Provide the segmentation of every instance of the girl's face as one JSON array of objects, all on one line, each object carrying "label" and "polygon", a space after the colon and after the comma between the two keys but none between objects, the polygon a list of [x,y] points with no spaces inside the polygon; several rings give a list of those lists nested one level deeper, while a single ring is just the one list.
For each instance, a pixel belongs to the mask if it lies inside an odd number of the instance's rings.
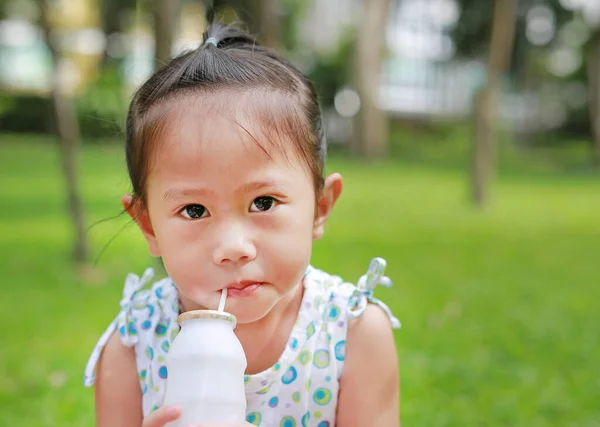
[{"label": "girl's face", "polygon": [[[306,163],[297,156],[291,142],[279,141],[278,146],[291,147],[284,153],[270,143],[251,120],[236,119],[238,124],[194,102],[194,106],[176,107],[158,141],[147,182],[147,204],[133,213],[148,242],[151,254],[162,257],[169,275],[179,290],[186,310],[202,308],[217,309],[222,289],[228,288],[226,310],[237,316],[239,324],[260,320],[284,297],[294,291],[301,281],[311,257],[312,240],[322,235],[324,224],[341,190],[341,177],[336,174],[328,177],[323,191],[316,200],[312,177]],[[265,152],[252,137],[261,141]]]}]

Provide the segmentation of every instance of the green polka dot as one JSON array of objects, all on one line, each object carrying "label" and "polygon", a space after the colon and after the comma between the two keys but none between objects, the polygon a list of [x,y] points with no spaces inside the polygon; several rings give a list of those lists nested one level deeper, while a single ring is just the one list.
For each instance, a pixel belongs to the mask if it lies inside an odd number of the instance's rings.
[{"label": "green polka dot", "polygon": [[299,363],[303,366],[305,366],[311,362],[312,356],[311,352],[308,350],[303,350],[298,357],[298,359]]},{"label": "green polka dot", "polygon": [[307,391],[311,389],[310,388],[312,384],[312,383],[311,379],[308,379],[306,383],[305,387]]},{"label": "green polka dot", "polygon": [[330,356],[329,351],[325,349],[321,349],[321,350],[316,351],[314,357],[314,365],[318,368],[322,369],[327,368],[330,364]]},{"label": "green polka dot", "polygon": [[319,417],[320,419],[322,415],[321,412],[318,411],[314,413],[315,418],[319,419]]},{"label": "green polka dot", "polygon": [[314,301],[314,305],[316,309],[319,309],[322,304],[323,300],[322,295],[321,297],[320,295],[316,297]]},{"label": "green polka dot", "polygon": [[299,403],[301,399],[301,395],[300,392],[294,392],[292,395],[292,400],[297,403]]},{"label": "green polka dot", "polygon": [[307,329],[307,338],[311,338],[315,333],[316,332],[316,328],[313,322],[311,322]]},{"label": "green polka dot", "polygon": [[271,387],[271,385],[269,385],[265,387],[257,392],[257,393],[262,395],[267,394],[269,390]]}]

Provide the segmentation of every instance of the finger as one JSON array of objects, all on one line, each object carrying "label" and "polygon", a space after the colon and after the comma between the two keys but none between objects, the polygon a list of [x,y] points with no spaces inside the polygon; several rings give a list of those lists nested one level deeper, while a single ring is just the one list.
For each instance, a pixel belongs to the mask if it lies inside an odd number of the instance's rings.
[{"label": "finger", "polygon": [[181,408],[178,406],[166,406],[158,409],[151,414],[144,420],[143,427],[164,427],[164,425],[179,418],[181,414]]}]

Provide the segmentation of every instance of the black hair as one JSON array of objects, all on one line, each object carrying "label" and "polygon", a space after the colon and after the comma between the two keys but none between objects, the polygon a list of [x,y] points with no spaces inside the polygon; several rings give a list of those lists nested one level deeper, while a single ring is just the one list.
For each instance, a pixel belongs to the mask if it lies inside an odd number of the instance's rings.
[{"label": "black hair", "polygon": [[296,152],[307,164],[312,174],[316,194],[320,191],[324,182],[323,178],[326,150],[326,144],[317,94],[311,82],[293,65],[275,52],[259,45],[254,38],[236,27],[229,25],[211,24],[203,35],[203,43],[198,48],[175,58],[148,78],[135,94],[129,108],[126,125],[126,161],[135,199],[145,201],[146,182],[154,152],[165,121],[161,107],[186,95],[208,96],[223,91],[264,94],[278,96],[285,102],[276,102],[269,112],[258,111],[262,127],[268,134],[273,132],[285,134],[292,143]]}]

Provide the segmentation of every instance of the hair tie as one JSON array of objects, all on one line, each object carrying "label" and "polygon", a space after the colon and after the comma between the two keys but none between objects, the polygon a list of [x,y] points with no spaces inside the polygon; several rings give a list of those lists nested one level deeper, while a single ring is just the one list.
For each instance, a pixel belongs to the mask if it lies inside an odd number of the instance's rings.
[{"label": "hair tie", "polygon": [[212,37],[208,38],[207,38],[204,43],[205,45],[208,44],[212,44],[216,47],[218,47],[218,40],[216,38]]}]

